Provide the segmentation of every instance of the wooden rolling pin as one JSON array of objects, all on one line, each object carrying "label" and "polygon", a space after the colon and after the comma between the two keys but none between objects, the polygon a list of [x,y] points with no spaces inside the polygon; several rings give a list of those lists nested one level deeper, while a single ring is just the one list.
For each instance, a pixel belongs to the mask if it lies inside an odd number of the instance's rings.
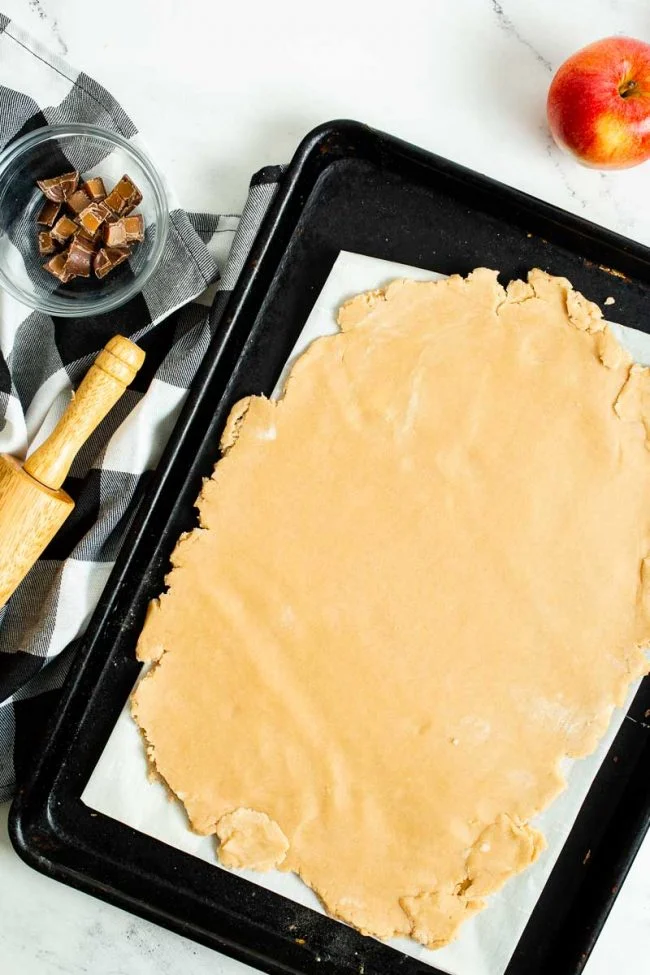
[{"label": "wooden rolling pin", "polygon": [[52,433],[22,465],[11,455],[0,455],[0,608],[4,605],[74,508],[74,501],[61,487],[79,450],[122,395],[135,376],[144,361],[145,354],[138,346],[122,336],[116,336],[109,341],[97,357]]}]

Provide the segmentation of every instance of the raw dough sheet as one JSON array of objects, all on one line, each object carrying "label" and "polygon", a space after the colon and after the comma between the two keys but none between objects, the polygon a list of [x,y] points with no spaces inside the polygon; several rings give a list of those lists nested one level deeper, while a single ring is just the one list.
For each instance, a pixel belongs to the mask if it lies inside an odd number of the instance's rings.
[{"label": "raw dough sheet", "polygon": [[[503,975],[511,956],[601,764],[625,716],[638,685],[633,688],[625,708],[617,710],[608,731],[595,752],[587,758],[568,764],[568,787],[534,823],[545,834],[549,847],[535,864],[509,882],[498,894],[492,896],[486,909],[463,924],[458,941],[433,953],[409,939],[393,939],[391,945],[451,975]],[[185,813],[179,802],[170,801],[168,791],[160,782],[149,782],[142,738],[126,706],[123,711],[81,798],[88,806],[168,844],[210,862],[219,869],[213,837],[198,836],[189,830]],[[383,286],[393,279],[403,277],[420,280],[437,280],[441,274],[349,253],[341,252],[295,346],[272,396],[277,396],[292,362],[315,337],[337,332],[336,313],[342,303],[355,294]],[[323,913],[316,895],[293,874],[238,871],[250,881]],[[650,336],[636,330],[612,324],[612,329],[637,362],[650,365]]]}]

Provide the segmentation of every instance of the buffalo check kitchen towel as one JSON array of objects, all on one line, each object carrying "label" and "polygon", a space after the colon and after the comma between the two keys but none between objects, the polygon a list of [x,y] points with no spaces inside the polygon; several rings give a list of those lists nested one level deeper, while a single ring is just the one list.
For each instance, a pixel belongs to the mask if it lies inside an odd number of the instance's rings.
[{"label": "buffalo check kitchen towel", "polygon": [[[99,349],[117,332],[129,336],[147,352],[146,361],[136,380],[78,455],[65,486],[77,504],[73,513],[0,614],[0,801],[9,800],[34,755],[44,725],[56,707],[59,692],[85,628],[110,573],[123,536],[182,407],[189,386],[208,345],[216,316],[208,315],[212,301],[223,307],[281,177],[282,167],[270,167],[255,175],[242,216],[184,212],[169,191],[170,231],[162,263],[141,294],[117,311],[91,319],[55,318],[30,310],[0,291],[0,451],[23,457],[50,433]],[[139,143],[138,130],[124,110],[101,85],[38,45],[0,13],[0,150],[22,135],[45,125],[83,122],[114,130]]]}]

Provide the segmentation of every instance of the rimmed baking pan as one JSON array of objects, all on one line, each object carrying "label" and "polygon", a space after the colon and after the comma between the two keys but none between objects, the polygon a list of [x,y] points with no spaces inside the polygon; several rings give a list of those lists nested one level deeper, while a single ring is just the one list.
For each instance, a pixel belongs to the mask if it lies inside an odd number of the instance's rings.
[{"label": "rimmed baking pan", "polygon": [[[534,265],[567,278],[594,301],[614,297],[617,322],[643,329],[650,296],[650,250],[542,202],[391,137],[354,122],[332,122],[309,134],[297,151],[226,308],[214,309],[216,333],[146,498],[130,530],[65,689],[63,703],[36,768],[13,804],[9,830],[18,853],[34,868],[272,973],[342,973],[434,975],[438,970],[279,895],[168,846],[85,806],[80,797],[139,672],[133,651],[149,599],[160,592],[178,534],[195,524],[194,504],[202,477],[209,474],[218,455],[218,439],[232,404],[250,393],[270,393],[339,251],[346,250],[448,273],[466,273],[480,265],[500,268],[504,280],[524,275]],[[507,969],[507,975],[567,975],[580,972],[650,822],[650,729],[643,715],[650,710],[650,680],[645,680],[593,785]]]}]

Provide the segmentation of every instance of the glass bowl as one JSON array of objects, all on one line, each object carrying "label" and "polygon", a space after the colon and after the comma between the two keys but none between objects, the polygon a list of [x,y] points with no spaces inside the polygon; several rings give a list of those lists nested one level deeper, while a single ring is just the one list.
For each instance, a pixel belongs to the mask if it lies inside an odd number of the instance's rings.
[{"label": "glass bowl", "polygon": [[[163,183],[154,166],[142,150],[115,132],[84,124],[72,124],[64,126],[48,126],[31,132],[12,143],[0,155],[0,286],[27,306],[54,316],[77,317],[102,314],[121,306],[141,291],[161,260],[169,226],[168,207]],[[79,170],[82,178],[102,176],[108,193],[124,174],[128,175],[141,191],[143,199],[134,212],[143,214],[146,239],[134,245],[129,259],[115,268],[103,278],[75,278],[64,285],[41,266],[50,258],[39,255],[37,240],[38,231],[48,229],[37,224],[36,219],[45,199],[35,180],[54,177],[71,170]]]}]

